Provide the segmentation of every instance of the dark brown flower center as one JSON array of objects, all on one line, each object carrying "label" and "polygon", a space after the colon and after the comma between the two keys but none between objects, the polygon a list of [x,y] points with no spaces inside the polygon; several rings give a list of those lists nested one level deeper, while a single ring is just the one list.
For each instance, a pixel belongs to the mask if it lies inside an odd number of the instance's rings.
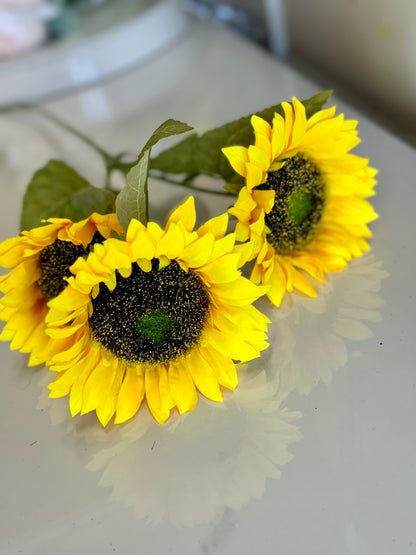
[{"label": "dark brown flower center", "polygon": [[129,363],[145,363],[156,364],[175,360],[187,353],[199,342],[203,329],[208,317],[210,300],[204,284],[196,273],[190,270],[186,272],[174,261],[164,268],[159,269],[159,261],[153,258],[152,269],[148,272],[143,271],[137,264],[133,264],[131,276],[124,278],[116,272],[117,285],[112,292],[105,285],[101,283],[99,294],[92,300],[93,310],[89,323],[94,338],[117,357]]},{"label": "dark brown flower center", "polygon": [[272,210],[265,217],[265,221],[268,228],[267,240],[275,249],[277,253],[284,254],[302,249],[314,236],[318,225],[321,219],[324,206],[325,196],[324,180],[316,165],[300,153],[286,161],[282,168],[275,172],[269,172],[265,183],[256,188],[260,190],[275,190],[275,200]]},{"label": "dark brown flower center", "polygon": [[102,242],[104,238],[97,232],[96,232],[89,246],[86,249],[82,244],[76,245],[69,241],[64,241],[57,238],[53,243],[42,250],[39,257],[41,268],[41,275],[37,282],[40,288],[41,295],[48,301],[57,296],[61,291],[65,289],[67,282],[64,278],[70,277],[72,275],[69,269],[79,256],[84,256],[88,254],[90,245],[98,242]]}]

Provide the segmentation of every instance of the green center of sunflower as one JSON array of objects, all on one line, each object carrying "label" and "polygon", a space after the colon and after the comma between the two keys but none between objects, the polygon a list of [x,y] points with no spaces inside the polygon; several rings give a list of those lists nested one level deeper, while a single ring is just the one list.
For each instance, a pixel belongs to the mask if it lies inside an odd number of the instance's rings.
[{"label": "green center of sunflower", "polygon": [[265,217],[265,221],[268,228],[267,240],[275,249],[277,253],[284,254],[302,249],[313,237],[321,219],[325,200],[324,180],[314,163],[301,154],[288,159],[278,171],[268,173],[267,181],[256,188],[260,190],[275,190],[275,200],[272,210]]},{"label": "green center of sunflower", "polygon": [[89,323],[94,338],[117,357],[129,363],[142,363],[157,364],[175,360],[190,351],[199,341],[209,313],[209,297],[205,287],[197,274],[190,270],[186,272],[174,261],[164,268],[159,269],[159,261],[153,258],[150,272],[144,272],[137,264],[133,264],[131,275],[125,279],[117,271],[116,276],[117,285],[112,292],[102,283],[97,297],[92,300],[93,310]]},{"label": "green center of sunflower", "polygon": [[157,309],[141,317],[136,321],[136,332],[145,338],[153,341],[157,345],[163,344],[172,334],[175,328],[175,319],[159,309]]},{"label": "green center of sunflower", "polygon": [[41,274],[37,282],[40,288],[41,295],[48,301],[54,298],[67,286],[67,282],[64,278],[70,277],[72,275],[69,269],[79,256],[85,256],[89,251],[89,247],[97,242],[101,242],[105,239],[97,232],[96,232],[89,246],[86,249],[82,244],[76,245],[69,241],[64,241],[57,239],[50,245],[44,248],[40,253],[39,259],[41,268]]}]

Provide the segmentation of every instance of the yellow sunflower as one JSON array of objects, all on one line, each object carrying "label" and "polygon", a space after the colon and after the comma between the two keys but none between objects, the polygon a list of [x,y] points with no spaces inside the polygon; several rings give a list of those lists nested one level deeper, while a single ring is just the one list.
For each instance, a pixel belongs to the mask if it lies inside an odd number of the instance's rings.
[{"label": "yellow sunflower", "polygon": [[370,247],[365,239],[372,236],[366,224],[378,217],[365,198],[374,194],[376,171],[368,166],[368,161],[348,152],[360,142],[356,129],[357,121],[344,120],[343,114],[335,116],[335,107],[319,111],[307,120],[303,104],[294,97],[291,105],[283,102],[284,118],[276,113],[271,125],[260,117],[253,115],[251,121],[255,136],[255,144],[248,147],[235,146],[224,148],[223,152],[236,172],[247,180],[230,212],[237,218],[236,235],[238,241],[254,240],[253,257],[255,261],[251,281],[269,286],[267,295],[272,303],[279,306],[285,292],[295,289],[313,298],[317,294],[305,274],[324,282],[324,273],[342,270],[350,258],[359,256]]},{"label": "yellow sunflower", "polygon": [[70,275],[69,268],[79,256],[86,255],[90,244],[110,237],[113,230],[118,233],[122,231],[115,214],[103,216],[95,213],[85,220],[75,223],[68,219],[50,218],[48,224],[28,231],[23,231],[20,236],[9,239],[0,244],[0,265],[11,270],[8,274],[0,278],[0,290],[5,294],[0,300],[0,319],[7,322],[0,336],[0,340],[11,341],[11,349],[18,349],[26,353],[30,353],[29,366],[44,363],[47,356],[45,352],[49,339],[45,334],[45,317],[48,310],[47,303],[68,285],[64,278]]},{"label": "yellow sunflower", "polygon": [[267,347],[266,334],[268,319],[250,304],[262,294],[261,288],[241,276],[239,269],[251,253],[251,243],[235,247],[235,234],[225,235],[229,216],[224,214],[207,222],[195,232],[195,202],[191,197],[172,213],[163,231],[154,221],[144,226],[134,218],[129,225],[125,241],[110,239],[101,244],[96,244],[87,259],[78,259],[71,268],[74,277],[69,277],[67,289],[49,303],[50,309],[47,317],[48,333],[53,340],[53,352],[49,361],[51,369],[60,372],[50,387],[52,398],[70,394],[69,402],[72,415],[95,411],[104,427],[115,413],[115,424],[131,419],[138,410],[144,397],[154,418],[160,423],[166,421],[172,408],[176,406],[179,412],[192,411],[197,402],[197,390],[211,400],[222,401],[220,385],[233,390],[237,386],[236,361],[247,361],[259,356],[261,350]]}]

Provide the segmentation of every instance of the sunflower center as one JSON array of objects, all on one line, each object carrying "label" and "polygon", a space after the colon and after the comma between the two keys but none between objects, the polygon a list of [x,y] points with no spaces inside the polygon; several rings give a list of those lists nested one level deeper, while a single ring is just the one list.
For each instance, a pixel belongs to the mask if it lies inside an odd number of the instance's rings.
[{"label": "sunflower center", "polygon": [[313,237],[321,219],[325,200],[324,181],[322,176],[314,163],[301,154],[288,159],[281,169],[275,172],[269,172],[265,183],[256,188],[260,190],[275,190],[275,200],[272,210],[264,216],[266,224],[270,231],[267,235],[267,240],[275,249],[277,253],[283,254],[302,249]]},{"label": "sunflower center", "polygon": [[41,275],[38,280],[41,295],[48,301],[57,296],[67,285],[67,281],[63,279],[72,275],[69,269],[79,256],[84,256],[88,254],[90,246],[98,242],[101,242],[105,239],[96,231],[90,244],[85,248],[82,244],[76,245],[69,241],[64,241],[57,239],[50,245],[41,250],[39,259],[41,268]]},{"label": "sunflower center", "polygon": [[288,215],[296,225],[301,225],[306,218],[311,214],[314,208],[312,195],[304,191],[295,191],[290,194],[288,198],[287,205]]},{"label": "sunflower center", "polygon": [[199,276],[190,270],[186,272],[174,261],[164,268],[159,269],[159,260],[152,259],[152,269],[148,272],[143,271],[137,264],[133,264],[131,275],[125,279],[117,271],[116,276],[117,285],[112,292],[102,283],[97,297],[92,300],[93,310],[89,323],[94,338],[117,357],[129,363],[142,363],[157,364],[175,360],[190,351],[199,341],[209,313],[209,296]]},{"label": "sunflower center", "polygon": [[160,345],[169,339],[175,328],[175,319],[162,311],[162,310],[157,309],[152,312],[145,315],[137,319],[136,324],[136,329],[137,333],[147,339],[152,340],[155,344]]}]

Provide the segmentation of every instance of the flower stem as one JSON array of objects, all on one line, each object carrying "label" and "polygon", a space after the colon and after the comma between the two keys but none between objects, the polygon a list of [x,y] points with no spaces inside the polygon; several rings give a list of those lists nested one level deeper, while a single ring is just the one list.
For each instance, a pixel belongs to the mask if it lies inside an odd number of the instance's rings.
[{"label": "flower stem", "polygon": [[106,165],[114,160],[114,157],[111,155],[86,135],[77,129],[54,114],[44,108],[40,106],[36,106],[37,110],[48,119],[53,122],[60,127],[77,137],[99,153],[105,161]]},{"label": "flower stem", "polygon": [[42,114],[45,118],[50,120],[58,126],[77,137],[99,153],[106,163],[113,160],[113,157],[96,143],[86,135],[48,110],[37,104],[26,103],[28,104],[17,104],[0,109],[0,112],[7,112],[17,110],[36,110]]},{"label": "flower stem", "polygon": [[[183,186],[196,191],[219,195],[228,196],[235,196],[234,194],[225,190],[215,190],[208,188],[197,186],[190,180],[177,181],[166,176],[166,174],[155,174],[149,173],[150,177],[163,181],[163,182],[179,186]],[[149,171],[152,172],[152,170]]]},{"label": "flower stem", "polygon": [[[118,170],[126,174],[134,164],[136,160],[129,162],[122,162],[122,157],[126,154],[124,153],[114,156],[109,153],[89,137],[73,126],[40,105],[27,103],[29,104],[17,104],[4,108],[0,108],[0,113],[3,112],[17,110],[28,110],[32,109],[36,110],[53,123],[76,137],[96,151],[102,158],[106,167],[106,175],[104,188],[111,189],[111,182],[110,178],[112,171]],[[190,178],[181,181],[177,181],[168,177],[167,174],[159,173],[156,175],[150,170],[150,176],[167,183],[185,187],[196,191],[225,196],[235,196],[234,194],[223,189],[215,190],[195,185]]]}]

